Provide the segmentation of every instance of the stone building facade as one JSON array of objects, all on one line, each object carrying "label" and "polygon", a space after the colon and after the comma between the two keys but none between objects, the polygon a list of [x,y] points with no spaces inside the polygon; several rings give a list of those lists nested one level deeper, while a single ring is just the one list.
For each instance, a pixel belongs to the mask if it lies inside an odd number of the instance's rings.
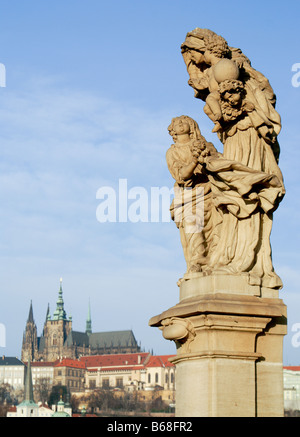
[{"label": "stone building facade", "polygon": [[169,391],[175,391],[175,366],[170,362],[170,358],[174,358],[174,355],[162,355],[156,356],[149,353],[136,353],[132,354],[123,354],[109,355],[89,356],[81,357],[80,361],[85,364],[86,369],[85,376],[85,386],[86,390],[92,390],[96,388],[109,389],[119,388],[129,391],[151,390],[158,389]]}]

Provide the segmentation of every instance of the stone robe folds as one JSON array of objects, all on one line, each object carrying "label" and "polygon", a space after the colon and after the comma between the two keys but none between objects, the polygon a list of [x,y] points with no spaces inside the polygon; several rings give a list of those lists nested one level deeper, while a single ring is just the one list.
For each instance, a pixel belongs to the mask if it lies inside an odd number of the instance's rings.
[{"label": "stone robe folds", "polygon": [[[183,180],[180,175],[181,168],[192,162],[191,144],[173,144],[167,152],[167,163],[171,174],[176,181],[174,188],[182,191],[182,201],[173,201],[170,209],[172,217],[180,231],[181,240],[187,265],[187,274],[201,271],[205,274],[220,273],[248,275],[249,284],[273,288],[282,288],[281,280],[274,271],[271,254],[270,237],[272,225],[272,215],[278,206],[285,193],[282,176],[271,147],[263,138],[259,137],[250,119],[246,118],[234,127],[234,141],[231,145],[232,136],[228,135],[225,141],[223,155],[212,149],[212,156],[208,157],[204,165],[198,165],[190,179]],[[202,224],[201,231],[191,232],[191,221],[199,211],[202,215],[198,223]],[[202,200],[204,209],[196,207]]]},{"label": "stone robe folds", "polygon": [[233,274],[247,273],[250,285],[259,285],[270,288],[281,288],[282,284],[280,279],[274,271],[271,258],[270,236],[272,225],[272,213],[276,209],[284,194],[284,188],[281,180],[277,175],[251,169],[237,162],[228,160],[221,158],[208,158],[206,168],[210,183],[212,195],[212,203],[219,218],[215,223],[210,251],[210,259],[208,267],[215,272],[225,272]]},{"label": "stone robe folds", "polygon": [[179,229],[181,241],[187,266],[187,273],[191,273],[202,270],[208,262],[208,252],[211,235],[211,215],[212,211],[211,204],[211,193],[210,184],[207,176],[203,171],[202,165],[198,165],[195,170],[193,175],[188,179],[182,179],[180,172],[181,168],[191,163],[192,159],[191,146],[191,142],[182,144],[179,143],[173,144],[167,152],[166,157],[168,167],[171,174],[176,181],[174,187],[175,197],[170,208],[171,216]]}]

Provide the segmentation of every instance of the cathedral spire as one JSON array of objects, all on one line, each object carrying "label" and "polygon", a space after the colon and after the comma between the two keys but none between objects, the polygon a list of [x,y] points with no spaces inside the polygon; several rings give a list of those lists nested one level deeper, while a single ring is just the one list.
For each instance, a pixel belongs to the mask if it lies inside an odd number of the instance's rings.
[{"label": "cathedral spire", "polygon": [[26,361],[30,359],[35,361],[38,357],[37,333],[37,328],[35,324],[33,316],[33,312],[32,301],[30,303],[30,307],[25,329],[23,336],[21,356],[22,361]]},{"label": "cathedral spire", "polygon": [[50,307],[49,303],[48,303],[46,315],[45,324],[50,317]]},{"label": "cathedral spire", "polygon": [[58,295],[57,306],[55,311],[53,315],[53,320],[66,320],[66,313],[64,309],[63,293],[62,288],[62,278],[60,278],[60,286]]},{"label": "cathedral spire", "polygon": [[32,301],[31,299],[29,313],[27,321],[27,323],[29,322],[34,323],[33,314]]}]

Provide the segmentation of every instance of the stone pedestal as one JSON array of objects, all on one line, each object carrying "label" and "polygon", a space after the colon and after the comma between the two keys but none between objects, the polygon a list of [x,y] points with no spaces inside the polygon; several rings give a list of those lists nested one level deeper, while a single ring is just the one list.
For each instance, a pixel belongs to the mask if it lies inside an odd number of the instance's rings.
[{"label": "stone pedestal", "polygon": [[286,308],[276,291],[248,285],[247,276],[231,276],[225,275],[207,276],[195,275],[182,281],[180,285],[180,300],[178,304],[150,320],[149,324],[162,330],[164,338],[175,341],[177,348],[177,355],[172,361],[176,366],[176,417],[260,417],[283,416],[283,391],[282,354],[283,338],[286,333]]}]

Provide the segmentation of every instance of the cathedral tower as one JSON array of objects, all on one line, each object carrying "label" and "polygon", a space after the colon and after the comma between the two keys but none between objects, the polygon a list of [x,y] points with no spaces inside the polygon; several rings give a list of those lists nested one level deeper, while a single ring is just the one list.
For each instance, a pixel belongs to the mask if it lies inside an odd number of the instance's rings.
[{"label": "cathedral tower", "polygon": [[48,313],[44,327],[44,331],[43,335],[45,344],[44,349],[44,355],[43,357],[45,361],[53,361],[64,356],[64,344],[68,336],[72,329],[72,323],[71,318],[67,319],[66,313],[64,309],[63,293],[62,288],[62,279],[61,279],[56,309],[53,314],[53,317]]},{"label": "cathedral tower", "polygon": [[33,361],[38,360],[39,356],[38,355],[38,348],[37,329],[36,325],[34,321],[33,314],[32,301],[30,305],[29,313],[25,329],[23,336],[22,348],[21,359],[24,362]]}]

